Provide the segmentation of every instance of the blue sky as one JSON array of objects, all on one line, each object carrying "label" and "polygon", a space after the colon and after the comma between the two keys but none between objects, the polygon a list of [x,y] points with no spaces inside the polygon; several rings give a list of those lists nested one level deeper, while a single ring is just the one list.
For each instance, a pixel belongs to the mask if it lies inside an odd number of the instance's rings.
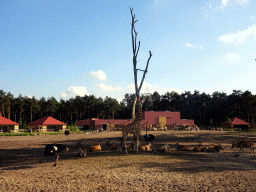
[{"label": "blue sky", "polygon": [[[0,88],[7,92],[11,92],[16,97],[20,94],[24,96],[34,96],[38,99],[51,97],[68,99],[77,95],[83,96],[84,94],[104,97],[109,96],[121,101],[126,93],[134,93],[134,83],[132,57],[131,28],[131,15],[129,7],[132,7],[137,19],[136,28],[141,45],[138,57],[138,68],[145,69],[150,50],[153,54],[141,93],[152,93],[157,90],[161,95],[171,90],[179,93],[196,90],[211,94],[215,91],[230,93],[234,90],[248,90],[256,94],[255,82],[256,78],[256,1],[250,0],[229,0],[191,1],[151,0],[129,1],[107,0],[96,1],[78,0],[70,1],[48,0],[1,0],[0,8]],[[140,72],[138,80],[143,76]]]}]

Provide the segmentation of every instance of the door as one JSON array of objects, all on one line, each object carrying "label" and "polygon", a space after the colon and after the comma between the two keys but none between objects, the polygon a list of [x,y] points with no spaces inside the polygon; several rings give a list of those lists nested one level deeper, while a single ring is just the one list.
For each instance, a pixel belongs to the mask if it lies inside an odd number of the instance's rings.
[{"label": "door", "polygon": [[166,117],[159,117],[159,124],[161,127],[165,127],[166,125]]}]

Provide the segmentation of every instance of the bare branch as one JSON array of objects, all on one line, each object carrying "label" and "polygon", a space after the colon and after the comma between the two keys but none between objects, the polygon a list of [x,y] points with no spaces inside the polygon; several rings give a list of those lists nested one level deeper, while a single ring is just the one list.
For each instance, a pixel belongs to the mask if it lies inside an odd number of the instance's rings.
[{"label": "bare branch", "polygon": [[136,53],[136,57],[137,59],[139,49],[140,47],[140,40],[139,43],[138,48]]},{"label": "bare branch", "polygon": [[[135,13],[133,16],[133,8],[130,8],[132,19],[131,29],[132,41],[133,51],[134,55],[136,52],[136,38],[134,43],[134,36],[133,32],[135,29],[134,30],[134,25],[136,21],[134,21],[135,19]],[[136,36],[136,33],[135,34]]]},{"label": "bare branch", "polygon": [[135,41],[134,39],[135,45],[134,44],[135,48],[135,52],[134,53],[137,59],[136,53],[137,45],[137,34],[134,28],[135,37]]},{"label": "bare branch", "polygon": [[131,32],[132,38],[132,42],[133,50],[133,54],[137,53],[136,52],[136,48],[134,44],[134,40],[133,29],[133,23],[132,26]]},{"label": "bare branch", "polygon": [[138,92],[140,92],[143,82],[145,78],[145,74],[147,73],[147,69],[148,69],[149,62],[152,56],[151,51],[149,51],[150,56],[149,57],[148,59],[146,68],[144,72],[142,80],[140,84],[140,86]]},{"label": "bare branch", "polygon": [[[140,40],[137,47],[137,36],[138,32],[136,32],[135,27],[135,23],[139,20],[135,20],[135,14],[133,14],[133,10],[134,9],[130,8],[131,16],[132,16],[131,31],[132,38],[133,56],[133,62],[134,76],[135,90],[136,94],[136,98],[139,99],[139,94],[145,78],[145,74],[146,75],[149,63],[150,60],[152,56],[151,51],[149,51],[150,55],[147,62],[146,68],[145,70],[137,69],[137,57],[139,52],[140,46]],[[143,73],[143,77],[139,87],[139,89],[138,90],[137,77],[137,70],[145,72]]]}]

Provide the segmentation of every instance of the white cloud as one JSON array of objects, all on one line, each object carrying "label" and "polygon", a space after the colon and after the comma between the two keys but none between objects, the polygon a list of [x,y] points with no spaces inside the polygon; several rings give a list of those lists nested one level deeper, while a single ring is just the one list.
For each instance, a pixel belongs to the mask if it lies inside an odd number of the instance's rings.
[{"label": "white cloud", "polygon": [[197,45],[194,45],[189,43],[185,43],[186,46],[193,49],[197,50],[201,50],[203,48],[202,44],[201,46]]},{"label": "white cloud", "polygon": [[89,74],[87,77],[89,78],[93,78],[101,80],[106,80],[107,78],[106,74],[101,70],[100,70],[96,72],[93,71],[90,73]]},{"label": "white cloud", "polygon": [[98,89],[100,91],[118,91],[122,90],[122,87],[114,87],[107,85],[106,85],[102,83],[95,85],[96,89]]},{"label": "white cloud", "polygon": [[250,2],[250,0],[234,0],[234,2],[241,5],[246,4]]},{"label": "white cloud", "polygon": [[239,55],[236,53],[227,53],[225,57],[227,60],[238,60],[239,59]]},{"label": "white cloud", "polygon": [[254,41],[256,38],[256,25],[251,26],[253,27],[248,27],[248,29],[244,29],[243,31],[238,31],[238,32],[234,34],[234,33],[223,35],[218,38],[219,40],[225,43],[230,43],[237,44],[242,43],[246,40],[245,39],[251,36],[254,36]]},{"label": "white cloud", "polygon": [[79,96],[85,96],[83,95],[88,94],[87,89],[86,87],[82,87],[70,86],[65,92],[61,92],[61,98],[66,99],[70,99],[68,98],[74,97],[78,95]]},{"label": "white cloud", "polygon": [[110,98],[114,98],[119,102],[123,102],[121,101],[125,98],[117,97],[112,97]]},{"label": "white cloud", "polygon": [[224,11],[224,9],[230,6],[233,6],[238,5],[242,6],[249,3],[251,1],[249,0],[221,0],[221,4],[217,7],[212,10],[219,10]]},{"label": "white cloud", "polygon": [[185,44],[186,46],[190,47],[194,46],[192,44],[186,43]]},{"label": "white cloud", "polygon": [[30,95],[26,95],[25,97],[32,99],[32,96]]},{"label": "white cloud", "polygon": [[225,6],[226,6],[229,0],[221,0],[222,5]]}]

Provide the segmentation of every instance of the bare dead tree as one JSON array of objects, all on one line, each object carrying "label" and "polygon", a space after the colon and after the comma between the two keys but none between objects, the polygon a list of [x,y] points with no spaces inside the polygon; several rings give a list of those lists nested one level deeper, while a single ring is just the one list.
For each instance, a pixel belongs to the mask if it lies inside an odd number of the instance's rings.
[{"label": "bare dead tree", "polygon": [[[139,98],[140,91],[142,87],[145,77],[146,74],[148,69],[149,62],[152,56],[151,51],[149,51],[149,57],[147,61],[147,64],[145,70],[137,69],[137,58],[140,46],[140,40],[137,47],[137,34],[138,34],[135,29],[135,23],[139,20],[135,20],[135,14],[133,14],[133,8],[130,8],[131,16],[132,16],[131,31],[132,38],[133,56],[133,66],[134,74],[135,90],[136,96],[134,100],[133,106],[132,119],[135,119],[135,107],[136,103]],[[143,76],[139,86],[138,87],[137,74],[138,71],[143,71]]]}]

